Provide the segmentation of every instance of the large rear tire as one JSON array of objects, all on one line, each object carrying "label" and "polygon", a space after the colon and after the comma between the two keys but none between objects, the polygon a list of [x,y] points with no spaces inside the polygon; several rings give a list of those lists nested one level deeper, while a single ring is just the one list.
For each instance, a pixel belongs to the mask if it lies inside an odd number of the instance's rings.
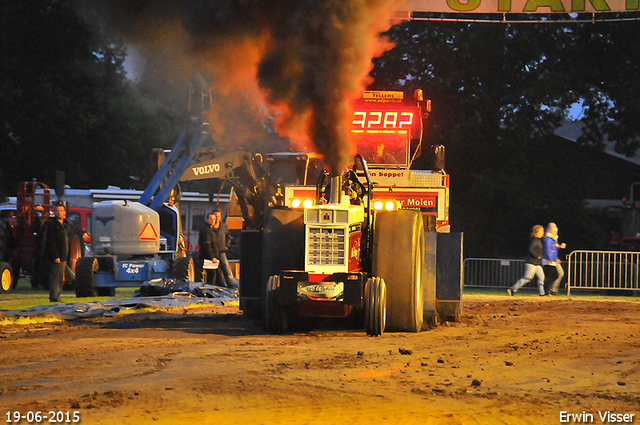
[{"label": "large rear tire", "polygon": [[192,258],[188,257],[179,257],[174,259],[171,270],[171,274],[174,279],[185,279],[190,281],[194,281],[195,274],[194,269],[194,263]]},{"label": "large rear tire", "polygon": [[75,291],[76,297],[92,297],[96,296],[96,291],[93,282],[93,273],[99,270],[98,259],[91,257],[81,257],[76,264],[76,284]]},{"label": "large rear tire", "polygon": [[379,276],[385,280],[387,292],[387,314],[386,329],[389,331],[420,332],[423,322],[423,297],[421,284],[422,276],[422,266],[424,239],[423,227],[421,214],[414,210],[401,210],[393,212],[380,212],[376,214],[374,226],[373,263],[373,276]]},{"label": "large rear tire", "polygon": [[5,219],[0,219],[0,261],[4,259],[6,254],[7,254],[9,242],[9,228],[8,224]]},{"label": "large rear tire", "polygon": [[13,269],[9,263],[5,262],[0,262],[0,293],[7,293],[11,291],[14,287],[14,273]]},{"label": "large rear tire", "polygon": [[387,297],[385,281],[378,277],[373,277],[368,279],[365,285],[365,330],[368,336],[379,336],[383,334],[386,324],[386,309]]},{"label": "large rear tire", "polygon": [[287,331],[288,319],[285,309],[279,304],[280,282],[280,277],[277,275],[270,277],[267,282],[265,296],[264,319],[264,326],[266,331],[275,334],[281,334]]},{"label": "large rear tire", "polygon": [[74,220],[66,220],[65,225],[67,229],[69,240],[69,256],[67,263],[71,270],[75,273],[77,262],[84,254],[84,246],[83,231],[79,222]]}]

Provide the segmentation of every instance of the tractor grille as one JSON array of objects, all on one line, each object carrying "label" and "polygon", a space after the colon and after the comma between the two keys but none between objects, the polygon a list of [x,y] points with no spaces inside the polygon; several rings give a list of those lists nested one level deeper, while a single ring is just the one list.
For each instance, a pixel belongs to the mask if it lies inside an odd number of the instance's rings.
[{"label": "tractor grille", "polygon": [[342,228],[314,228],[310,227],[308,235],[308,244],[309,248],[308,265],[345,265],[345,239],[346,229]]}]

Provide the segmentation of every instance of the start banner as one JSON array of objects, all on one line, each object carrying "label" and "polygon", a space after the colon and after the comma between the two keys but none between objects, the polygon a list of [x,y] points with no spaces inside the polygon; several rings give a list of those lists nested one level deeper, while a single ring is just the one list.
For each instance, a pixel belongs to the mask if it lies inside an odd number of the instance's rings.
[{"label": "start banner", "polygon": [[599,14],[609,12],[613,13],[636,12],[640,11],[640,0],[408,0],[398,8],[400,16],[411,16],[416,13],[483,13],[490,14],[494,13],[503,14],[543,14],[568,13],[595,13]]}]

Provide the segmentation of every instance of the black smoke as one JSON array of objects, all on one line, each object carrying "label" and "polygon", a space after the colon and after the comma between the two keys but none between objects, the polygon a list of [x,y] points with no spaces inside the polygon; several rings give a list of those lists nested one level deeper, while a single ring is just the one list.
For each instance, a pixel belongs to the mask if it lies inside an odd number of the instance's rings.
[{"label": "black smoke", "polygon": [[178,65],[173,67],[186,75],[205,70],[212,79],[212,89],[222,95],[231,96],[235,93],[245,93],[258,104],[263,105],[262,111],[274,118],[277,131],[300,147],[314,145],[316,151],[324,155],[332,174],[340,173],[351,153],[346,127],[351,117],[350,104],[367,84],[372,58],[392,46],[378,34],[391,26],[390,18],[402,0],[92,0],[78,0],[82,10],[99,10],[98,14],[118,34],[141,50],[147,58],[163,58]]}]

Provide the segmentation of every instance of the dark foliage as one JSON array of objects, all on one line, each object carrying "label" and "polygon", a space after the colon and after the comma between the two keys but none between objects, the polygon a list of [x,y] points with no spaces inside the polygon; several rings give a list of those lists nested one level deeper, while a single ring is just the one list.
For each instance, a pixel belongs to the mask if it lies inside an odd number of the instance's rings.
[{"label": "dark foliage", "polygon": [[111,37],[99,27],[89,25],[79,18],[70,1],[58,0],[40,0],[26,1],[8,0],[0,4],[0,147],[2,166],[0,177],[0,190],[3,196],[14,195],[18,182],[35,178],[52,186],[55,182],[55,170],[66,172],[66,183],[75,188],[104,187],[110,184],[131,187],[139,186],[150,174],[150,153],[153,146],[164,146],[176,137],[176,123],[180,121],[176,114],[140,95],[126,77],[123,67],[126,52],[121,42]]},{"label": "dark foliage", "polygon": [[[599,163],[583,150],[564,146],[552,133],[565,118],[566,109],[579,100],[583,100],[586,131],[580,142],[602,149],[605,135],[614,141],[619,152],[632,155],[637,149],[640,123],[637,119],[640,88],[637,77],[640,58],[639,23],[526,25],[408,22],[391,29],[388,34],[397,46],[374,62],[375,89],[421,88],[433,103],[433,111],[429,117],[426,140],[428,144],[444,144],[447,148],[447,171],[452,175],[451,216],[453,230],[465,232],[465,253],[469,256],[520,256],[525,251],[530,230],[534,224],[558,223],[562,238],[567,240],[571,248],[601,248],[609,230],[586,213],[586,198],[611,198],[612,193],[603,196],[603,187],[610,187],[612,175],[604,152]],[[640,178],[636,169],[629,181]]]}]

